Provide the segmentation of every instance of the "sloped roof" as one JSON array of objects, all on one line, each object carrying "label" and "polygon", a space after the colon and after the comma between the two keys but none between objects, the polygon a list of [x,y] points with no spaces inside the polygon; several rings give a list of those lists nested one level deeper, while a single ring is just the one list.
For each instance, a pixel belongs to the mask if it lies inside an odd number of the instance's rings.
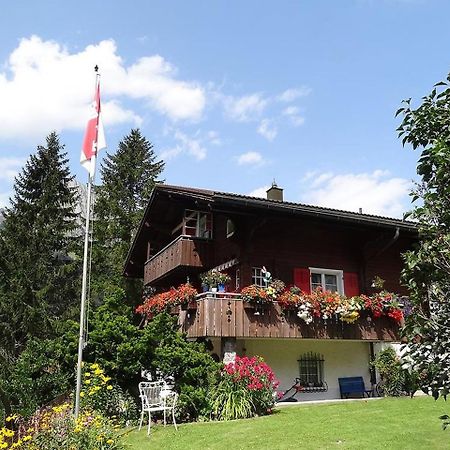
[{"label": "sloped roof", "polygon": [[176,195],[188,199],[197,200],[201,200],[210,202],[214,210],[214,205],[223,205],[248,208],[253,209],[262,209],[276,213],[284,214],[286,213],[326,219],[341,222],[346,222],[373,227],[386,228],[397,228],[417,234],[417,224],[411,221],[376,215],[366,214],[324,207],[292,202],[268,199],[233,193],[197,188],[164,184],[157,184],[153,191],[145,212],[130,249],[125,264],[125,271],[130,262],[131,257],[138,243],[139,238],[155,197],[159,193],[165,193],[169,195]]},{"label": "sloped roof", "polygon": [[206,200],[226,200],[245,201],[249,207],[252,205],[257,206],[272,207],[276,209],[294,210],[300,213],[310,213],[319,216],[323,216],[341,218],[352,219],[358,222],[364,222],[382,224],[414,230],[418,227],[415,222],[401,219],[392,218],[385,216],[366,214],[331,208],[292,202],[268,199],[240,194],[203,189],[171,185],[159,184],[155,189],[161,189],[168,192],[179,193],[185,193],[191,196],[202,197]]}]

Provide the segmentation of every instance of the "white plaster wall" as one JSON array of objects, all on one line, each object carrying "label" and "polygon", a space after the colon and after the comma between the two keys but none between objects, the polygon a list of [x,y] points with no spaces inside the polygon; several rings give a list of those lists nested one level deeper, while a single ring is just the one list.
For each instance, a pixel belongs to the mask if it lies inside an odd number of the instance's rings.
[{"label": "white plaster wall", "polygon": [[316,393],[302,393],[295,396],[299,401],[329,399],[340,398],[338,379],[340,377],[363,376],[367,390],[371,388],[369,367],[370,349],[368,342],[335,340],[283,339],[256,339],[246,339],[242,343],[246,356],[262,356],[267,363],[271,366],[280,382],[279,391],[285,391],[292,386],[295,378],[299,376],[299,369],[297,361],[302,354],[310,351],[321,353],[324,357],[324,378],[328,385],[328,391]]}]

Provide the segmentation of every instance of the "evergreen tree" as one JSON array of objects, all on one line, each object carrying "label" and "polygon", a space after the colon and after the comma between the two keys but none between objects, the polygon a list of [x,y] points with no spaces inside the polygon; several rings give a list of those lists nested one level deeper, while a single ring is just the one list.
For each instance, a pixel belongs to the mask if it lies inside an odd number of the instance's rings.
[{"label": "evergreen tree", "polygon": [[7,208],[0,237],[0,343],[3,350],[13,355],[18,354],[29,337],[46,337],[52,335],[55,321],[63,317],[72,303],[78,300],[76,293],[77,263],[73,258],[75,225],[73,208],[75,200],[75,194],[68,184],[72,181],[63,148],[56,133],[51,133],[46,140],[46,146],[38,146],[36,154],[31,156],[23,170],[15,180],[14,191],[11,207]]},{"label": "evergreen tree", "polygon": [[94,237],[95,242],[94,252],[93,276],[96,283],[106,280],[109,284],[112,280],[119,286],[125,286],[122,274],[124,262],[135,232],[137,228],[153,188],[164,168],[164,163],[157,160],[152,144],[142,135],[139,129],[133,129],[119,144],[116,153],[105,158],[101,171],[103,184],[96,189]]},{"label": "evergreen tree", "polygon": [[412,193],[413,201],[420,201],[413,211],[411,216],[419,222],[420,242],[417,248],[405,254],[406,266],[403,273],[404,280],[410,291],[413,304],[413,314],[408,318],[406,331],[409,336],[409,346],[414,368],[418,371],[420,386],[430,390],[436,399],[440,394],[446,396],[450,391],[450,359],[449,355],[450,341],[450,168],[450,74],[446,81],[437,84],[429,95],[423,98],[422,104],[416,109],[412,108],[410,100],[405,101],[397,114],[403,113],[403,120],[398,130],[403,140],[403,144],[408,143],[421,150],[417,171],[422,180]]}]

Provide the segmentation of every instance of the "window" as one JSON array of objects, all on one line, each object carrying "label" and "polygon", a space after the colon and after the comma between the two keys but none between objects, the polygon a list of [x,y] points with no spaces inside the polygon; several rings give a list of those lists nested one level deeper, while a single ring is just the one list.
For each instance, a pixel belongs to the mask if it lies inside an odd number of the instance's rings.
[{"label": "window", "polygon": [[197,211],[191,210],[185,210],[183,233],[185,235],[208,238],[212,238],[212,218],[211,213]]},{"label": "window", "polygon": [[319,287],[321,287],[325,290],[333,292],[338,292],[339,294],[343,294],[343,273],[341,270],[310,268],[311,280],[311,289],[313,290]]},{"label": "window", "polygon": [[300,356],[299,363],[299,379],[301,385],[305,391],[318,392],[327,390],[327,386],[324,377],[324,359],[323,355],[317,353],[309,352]]},{"label": "window", "polygon": [[267,283],[265,282],[265,278],[263,273],[262,268],[254,267],[252,269],[252,284],[254,284],[261,287],[266,287]]}]

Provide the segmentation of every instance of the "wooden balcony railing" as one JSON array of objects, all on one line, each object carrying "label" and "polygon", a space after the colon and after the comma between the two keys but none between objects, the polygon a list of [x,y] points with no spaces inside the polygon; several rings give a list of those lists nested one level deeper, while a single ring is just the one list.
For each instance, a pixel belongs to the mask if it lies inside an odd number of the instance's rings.
[{"label": "wooden balcony railing", "polygon": [[348,324],[338,320],[330,320],[326,321],[319,319],[310,324],[306,324],[302,319],[298,318],[295,311],[283,312],[278,304],[274,304],[260,308],[253,308],[242,300],[238,294],[220,294],[206,293],[198,296],[196,309],[181,311],[179,317],[179,323],[183,332],[187,333],[187,337],[223,337],[254,338],[301,338],[324,339],[341,339],[383,341],[399,341],[399,326],[395,321],[386,317],[375,319],[368,317],[362,317],[352,324]]},{"label": "wooden balcony railing", "polygon": [[183,267],[195,267],[202,268],[209,267],[212,263],[212,250],[211,241],[208,239],[182,235],[174,240],[156,254],[151,257],[145,264],[144,269],[144,284],[150,283],[160,278],[178,268]]}]

